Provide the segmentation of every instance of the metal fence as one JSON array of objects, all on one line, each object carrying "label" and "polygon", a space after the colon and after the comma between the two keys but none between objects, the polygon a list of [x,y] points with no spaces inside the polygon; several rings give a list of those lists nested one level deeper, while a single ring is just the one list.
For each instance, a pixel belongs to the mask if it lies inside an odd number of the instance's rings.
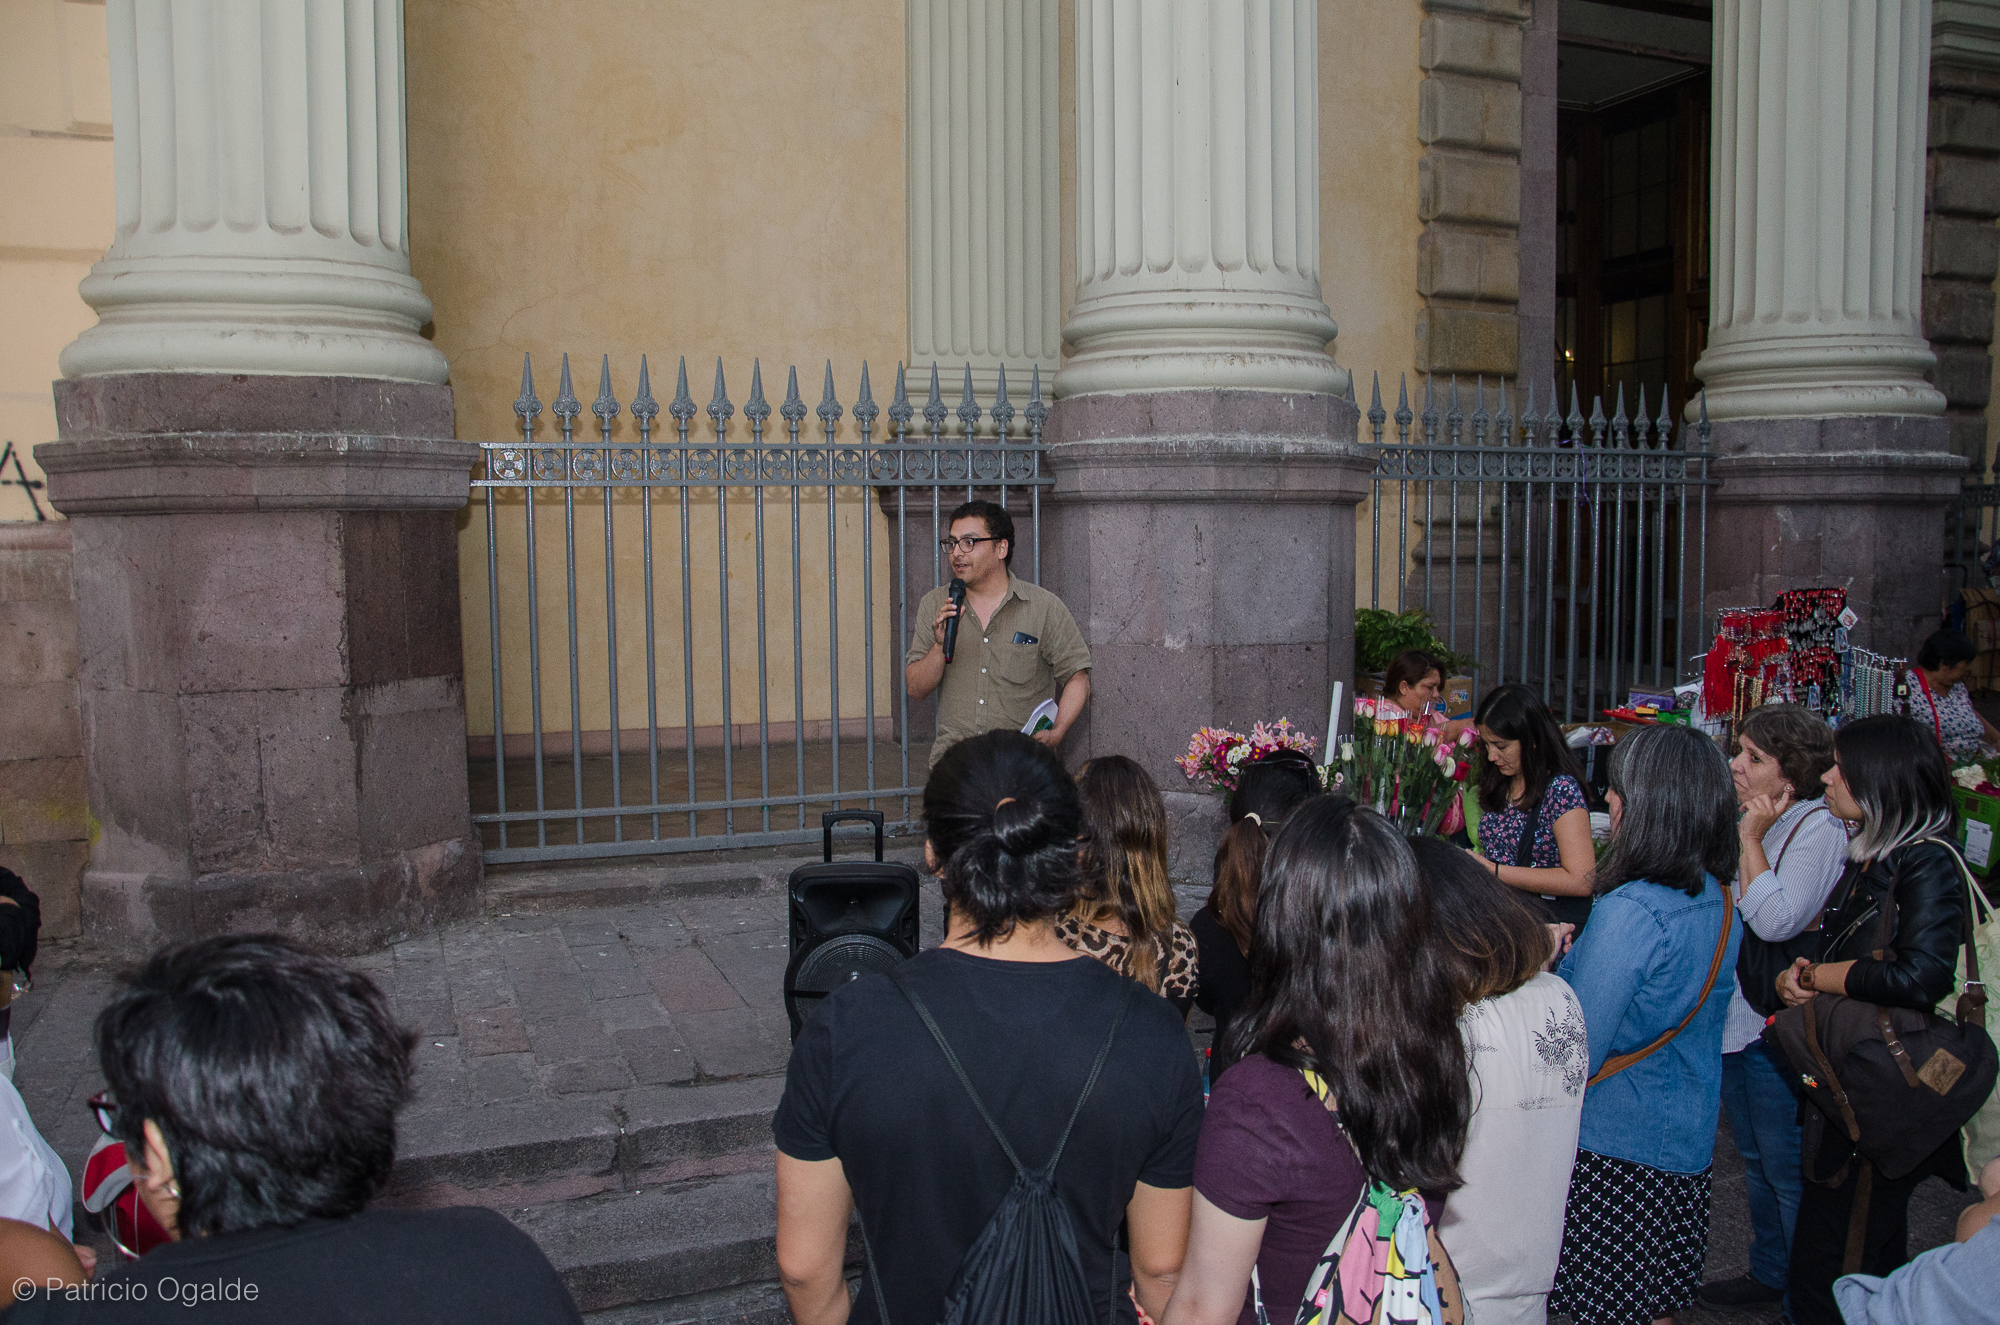
[{"label": "metal fence", "polygon": [[[916,602],[940,578],[943,519],[960,500],[984,495],[1020,512],[1017,566],[1039,583],[1044,403],[1037,371],[1023,409],[1009,400],[1004,372],[988,407],[975,401],[969,367],[957,406],[946,405],[935,364],[921,410],[910,402],[901,365],[882,435],[865,363],[850,413],[838,398],[830,362],[818,406],[808,411],[792,368],[784,401],[773,411],[756,364],[739,422],[719,360],[704,423],[688,390],[685,359],[663,425],[644,358],[623,425],[607,355],[588,423],[564,358],[551,435],[536,436],[542,406],[524,361],[518,441],[483,443],[483,469],[472,486],[483,495],[492,731],[490,758],[474,737],[473,816],[494,862],[711,849],[817,840],[819,809],[863,804],[908,823],[929,738],[929,704],[911,704],[900,666]],[[554,557],[560,582],[551,589],[544,563]],[[602,540],[602,588],[591,563]]]},{"label": "metal fence", "polygon": [[1547,412],[1538,412],[1532,385],[1517,419],[1503,381],[1490,410],[1484,381],[1474,384],[1472,413],[1465,413],[1457,379],[1445,386],[1442,410],[1434,382],[1423,381],[1421,410],[1413,411],[1405,378],[1393,413],[1385,409],[1378,377],[1364,418],[1380,453],[1371,490],[1369,606],[1424,609],[1452,651],[1477,659],[1477,690],[1511,681],[1535,684],[1564,721],[1584,719],[1626,699],[1631,688],[1666,688],[1690,676],[1690,656],[1710,639],[1706,590],[1707,493],[1713,485],[1705,404],[1694,428],[1679,430],[1665,395],[1651,420],[1642,389],[1636,413],[1628,414],[1622,387],[1609,417],[1598,399],[1586,419],[1573,388],[1567,415],[1559,413],[1552,385]]}]

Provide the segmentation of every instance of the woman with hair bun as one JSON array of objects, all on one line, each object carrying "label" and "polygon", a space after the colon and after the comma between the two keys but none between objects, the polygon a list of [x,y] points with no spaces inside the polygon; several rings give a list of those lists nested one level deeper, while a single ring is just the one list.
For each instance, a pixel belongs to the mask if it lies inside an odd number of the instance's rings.
[{"label": "woman with hair bun", "polygon": [[1255,911],[1269,842],[1299,806],[1324,792],[1310,759],[1295,750],[1278,750],[1246,766],[1228,800],[1229,825],[1215,853],[1212,888],[1204,906],[1188,922],[1197,944],[1200,976],[1195,1003],[1214,1018],[1210,1070],[1211,1084],[1239,1057],[1228,1035],[1237,1010],[1249,998],[1252,980],[1249,960]]},{"label": "woman with hair bun", "polygon": [[[957,1268],[1017,1178],[996,1131],[1031,1173],[1061,1152],[1053,1186],[1069,1214],[1095,1317],[1131,1319],[1128,1289],[1155,1318],[1162,1313],[1186,1249],[1195,1145],[1203,1111],[1199,1075],[1179,1014],[1100,961],[1074,952],[1054,930],[1077,896],[1084,815],[1076,786],[1050,750],[1018,732],[994,731],[957,743],[940,758],[924,789],[925,865],[936,873],[949,910],[946,941],[882,974],[863,976],[824,999],[796,1040],[774,1126],[777,1148],[777,1262],[793,1316],[801,1324],[941,1320]],[[869,1253],[860,1291],[850,1308],[843,1269],[850,1214],[858,1210]],[[1128,1232],[1129,1259],[1118,1245],[1121,1218]]]}]

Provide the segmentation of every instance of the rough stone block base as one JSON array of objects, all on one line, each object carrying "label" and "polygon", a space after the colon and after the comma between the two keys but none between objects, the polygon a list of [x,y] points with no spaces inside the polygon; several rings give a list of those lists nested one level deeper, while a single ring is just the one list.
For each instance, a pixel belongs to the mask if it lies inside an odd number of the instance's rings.
[{"label": "rough stone block base", "polygon": [[84,775],[96,832],[80,901],[85,934],[131,952],[227,930],[277,930],[334,950],[358,951],[475,911],[482,864],[469,816],[455,527],[477,448],[451,440],[450,389],[358,380],[152,374],[57,383],[62,440],[37,448],[56,507],[71,517]]},{"label": "rough stone block base", "polygon": [[1852,634],[1855,644],[1892,656],[1909,656],[1938,620],[1945,590],[1942,559],[1946,512],[1958,494],[1966,462],[1949,451],[1949,427],[1942,417],[1856,416],[1815,419],[1747,419],[1716,422],[1711,443],[1720,456],[1714,471],[1723,484],[1709,502],[1709,608],[1768,604],[1780,591],[1822,585],[1847,587],[1850,605],[1860,618]]},{"label": "rough stone block base", "polygon": [[1050,422],[1050,466],[1058,481],[1045,503],[1044,582],[1069,604],[1092,650],[1092,701],[1064,748],[1071,760],[1116,753],[1136,758],[1168,791],[1187,786],[1173,762],[1198,727],[1290,719],[1315,737],[1323,736],[1331,684],[1352,677],[1355,536],[1354,507],[1366,491],[1374,461],[1355,441],[1358,413],[1353,403],[1328,396],[1243,392],[1181,392],[1072,398],[1058,403]]}]

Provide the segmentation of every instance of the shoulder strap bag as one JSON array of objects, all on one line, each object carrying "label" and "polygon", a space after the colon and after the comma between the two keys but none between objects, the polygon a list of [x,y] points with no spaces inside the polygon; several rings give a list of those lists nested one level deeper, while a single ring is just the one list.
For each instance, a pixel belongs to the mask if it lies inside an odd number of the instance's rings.
[{"label": "shoulder strap bag", "polygon": [[[1824,902],[1820,911],[1806,928],[1789,940],[1768,941],[1761,938],[1746,924],[1736,967],[1739,984],[1747,1003],[1759,1014],[1767,1017],[1780,1011],[1783,1005],[1776,995],[1775,981],[1799,957],[1817,957],[1821,937],[1821,920],[1826,910]],[[1774,872],[1780,869],[1791,844],[1815,813],[1828,812],[1822,804],[1802,815],[1788,834],[1771,866]],[[1829,889],[1828,902],[1834,894]]]},{"label": "shoulder strap bag", "polygon": [[1609,1057],[1595,1074],[1588,1079],[1586,1087],[1592,1086],[1634,1065],[1666,1046],[1688,1026],[1706,1003],[1722,968],[1735,918],[1735,908],[1728,895],[1728,886],[1722,883],[1723,919],[1716,948],[1703,984],[1693,1005],[1678,1023],[1642,1049]]},{"label": "shoulder strap bag", "polygon": [[[1859,1269],[1874,1171],[1894,1181],[1909,1174],[1978,1112],[2000,1077],[2000,1062],[1984,1023],[1986,998],[1974,943],[1964,942],[1965,986],[1951,1018],[1927,1010],[1885,1006],[1824,992],[1775,1016],[1763,1036],[1792,1068],[1812,1109],[1807,1111],[1802,1142],[1803,1175],[1828,1188],[1842,1185],[1856,1156],[1860,1162],[1843,1272]],[[1854,1152],[1830,1178],[1816,1175],[1814,1166],[1828,1122],[1839,1124]],[[1879,909],[1876,953],[1890,955],[1897,917],[1895,903],[1902,867],[1900,859]],[[1923,838],[1949,851],[1968,884],[1971,876],[1955,846],[1939,838]],[[1972,900],[1966,897],[1966,933],[1971,934]]]}]

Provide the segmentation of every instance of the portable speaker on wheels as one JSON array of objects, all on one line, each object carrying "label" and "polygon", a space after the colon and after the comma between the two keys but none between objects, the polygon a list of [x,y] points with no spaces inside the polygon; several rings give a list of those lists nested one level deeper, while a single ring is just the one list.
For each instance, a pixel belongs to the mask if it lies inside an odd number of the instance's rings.
[{"label": "portable speaker on wheels", "polygon": [[[784,999],[794,1039],[820,1000],[845,983],[871,972],[884,972],[918,951],[919,875],[909,864],[883,862],[884,816],[880,811],[831,811],[823,814],[823,862],[799,867],[789,876],[789,960],[784,979]],[[833,829],[837,823],[852,820],[873,823],[874,862],[834,862]]]}]

